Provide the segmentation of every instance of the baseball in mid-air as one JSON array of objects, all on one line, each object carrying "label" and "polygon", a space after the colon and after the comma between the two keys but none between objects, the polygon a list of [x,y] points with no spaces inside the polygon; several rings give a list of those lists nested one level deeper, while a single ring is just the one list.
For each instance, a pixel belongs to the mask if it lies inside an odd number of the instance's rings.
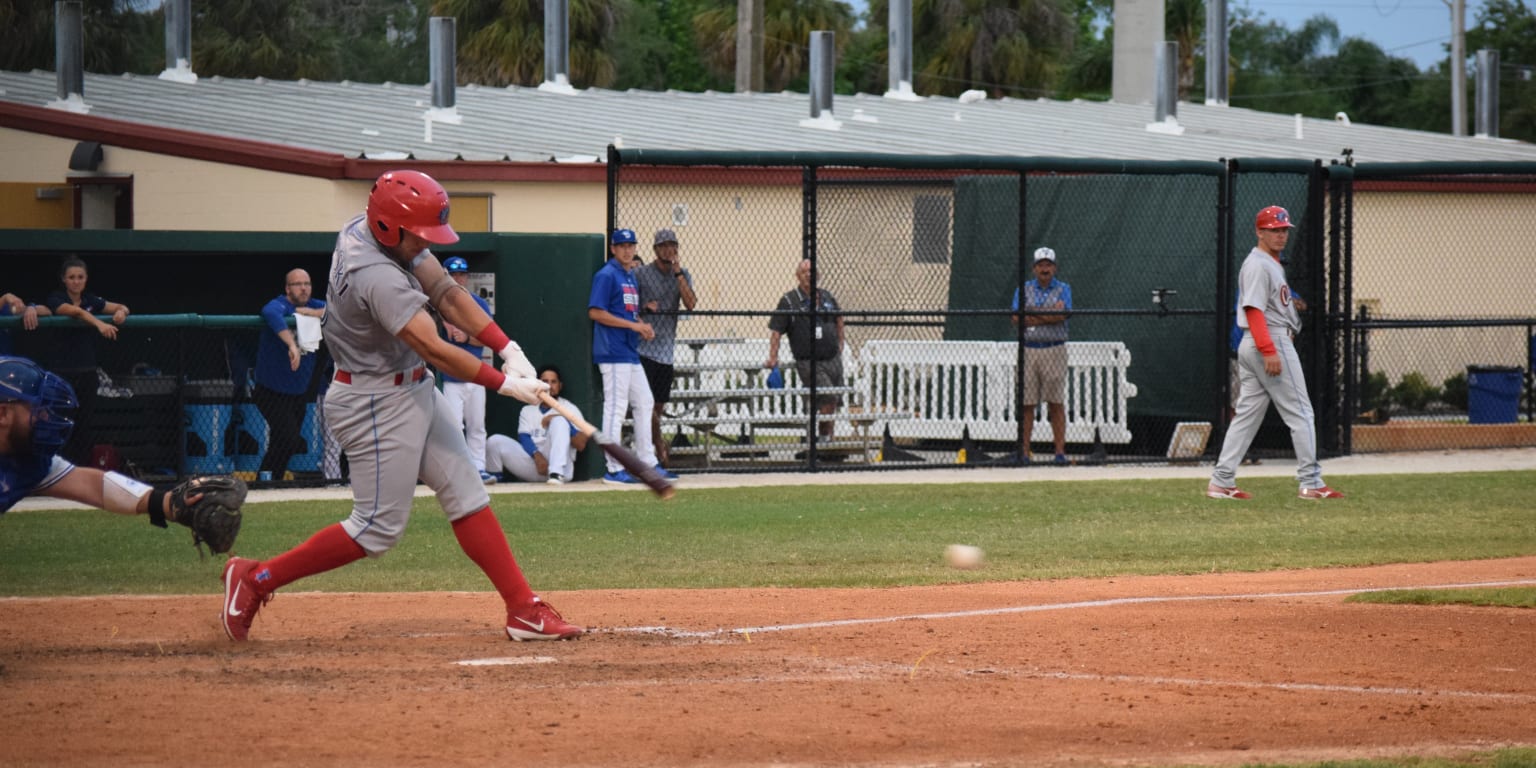
[{"label": "baseball in mid-air", "polygon": [[945,551],[945,559],[949,566],[958,569],[966,570],[978,568],[983,564],[984,554],[980,547],[958,544],[950,544]]}]

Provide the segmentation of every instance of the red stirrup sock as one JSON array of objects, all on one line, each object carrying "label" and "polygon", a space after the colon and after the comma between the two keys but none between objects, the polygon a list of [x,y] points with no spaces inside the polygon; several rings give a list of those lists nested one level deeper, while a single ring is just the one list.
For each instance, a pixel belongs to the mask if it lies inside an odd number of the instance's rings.
[{"label": "red stirrup sock", "polygon": [[339,522],[320,530],[303,543],[285,553],[260,564],[252,575],[260,591],[265,594],[306,577],[341,567],[364,557],[366,551],[350,537]]},{"label": "red stirrup sock", "polygon": [[510,609],[529,605],[535,597],[516,562],[505,535],[490,507],[486,507],[452,523],[455,535],[462,549],[485,573]]}]

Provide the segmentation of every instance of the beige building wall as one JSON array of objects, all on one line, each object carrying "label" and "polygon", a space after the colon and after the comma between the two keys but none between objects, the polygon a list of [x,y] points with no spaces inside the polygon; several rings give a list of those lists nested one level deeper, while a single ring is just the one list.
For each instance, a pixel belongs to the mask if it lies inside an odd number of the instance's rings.
[{"label": "beige building wall", "polygon": [[[1536,242],[1536,194],[1502,193],[1448,193],[1363,191],[1355,193],[1354,230],[1354,296],[1357,307],[1365,303],[1376,318],[1515,318],[1536,316],[1536,261],[1530,245]],[[1527,365],[1526,330],[1522,327],[1496,329],[1472,328],[1372,331],[1368,339],[1370,371],[1385,373],[1393,384],[1409,372],[1420,372],[1435,386],[1472,365]]]},{"label": "beige building wall", "polygon": [[[146,230],[280,231],[331,231],[364,209],[372,180],[331,180],[106,146],[97,174],[133,177],[134,228]],[[467,213],[483,204],[475,196],[487,201],[491,229],[497,231],[562,233],[603,231],[606,194],[603,183],[447,182],[443,185],[451,194],[463,194]],[[68,162],[77,141],[0,127],[0,181],[44,186],[65,184],[69,175]],[[483,216],[477,211],[465,225],[466,231],[481,230]]]}]

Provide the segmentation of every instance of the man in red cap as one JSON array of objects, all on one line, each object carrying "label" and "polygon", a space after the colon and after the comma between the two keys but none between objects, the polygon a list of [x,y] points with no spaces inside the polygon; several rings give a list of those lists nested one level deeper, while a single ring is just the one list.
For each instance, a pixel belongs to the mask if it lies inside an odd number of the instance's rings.
[{"label": "man in red cap", "polygon": [[[443,267],[427,246],[453,244],[459,238],[449,225],[449,195],[434,179],[415,171],[391,171],[376,180],[363,215],[355,217],[339,233],[329,273],[324,335],[337,367],[326,401],[325,418],[348,457],[354,505],[347,520],[327,526],[293,549],[266,560],[231,557],[224,570],[223,626],[232,640],[246,640],[255,615],[278,588],[302,578],[338,568],[367,556],[378,557],[394,547],[406,529],[418,480],[432,488],[462,550],[484,572],[506,604],[505,632],[513,640],[563,640],[584,633],[534,593],[517,565],[460,428],[425,365],[530,404],[549,391],[521,351]],[[504,369],[498,370],[441,337],[426,305],[430,304],[450,323],[501,354]]]},{"label": "man in red cap", "polygon": [[1238,348],[1239,392],[1216,467],[1208,484],[1207,497],[1221,499],[1247,499],[1252,497],[1235,486],[1236,471],[1258,429],[1270,402],[1274,403],[1290,430],[1298,465],[1299,499],[1336,499],[1344,496],[1323,482],[1317,451],[1314,415],[1293,337],[1301,328],[1300,316],[1286,279],[1281,259],[1293,226],[1286,209],[1272,205],[1258,212],[1255,225],[1258,244],[1245,259],[1239,275],[1238,326],[1245,332]]}]

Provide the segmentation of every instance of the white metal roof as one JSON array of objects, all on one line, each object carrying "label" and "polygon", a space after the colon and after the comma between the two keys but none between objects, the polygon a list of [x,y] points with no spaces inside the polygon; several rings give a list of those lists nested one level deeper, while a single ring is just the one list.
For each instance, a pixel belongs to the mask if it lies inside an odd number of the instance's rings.
[{"label": "white metal roof", "polygon": [[[563,94],[535,88],[460,86],[456,93],[458,124],[426,120],[431,94],[429,86],[204,77],[188,84],[146,75],[86,75],[84,99],[92,116],[318,150],[346,157],[587,162],[601,159],[610,142],[629,148],[764,151],[830,151],[908,154],[951,154],[1208,161],[1239,157],[1335,159],[1350,147],[1357,161],[1508,160],[1536,161],[1536,145],[1510,140],[1476,138],[1315,119],[1191,103],[1178,104],[1179,135],[1149,131],[1153,108],[1148,105],[1010,98],[966,102],[945,96],[906,101],[865,94],[835,97],[836,130],[801,125],[809,115],[809,96],[796,93],[705,93],[589,90]],[[0,72],[0,100],[42,107],[57,99],[55,74],[47,71]]]}]

